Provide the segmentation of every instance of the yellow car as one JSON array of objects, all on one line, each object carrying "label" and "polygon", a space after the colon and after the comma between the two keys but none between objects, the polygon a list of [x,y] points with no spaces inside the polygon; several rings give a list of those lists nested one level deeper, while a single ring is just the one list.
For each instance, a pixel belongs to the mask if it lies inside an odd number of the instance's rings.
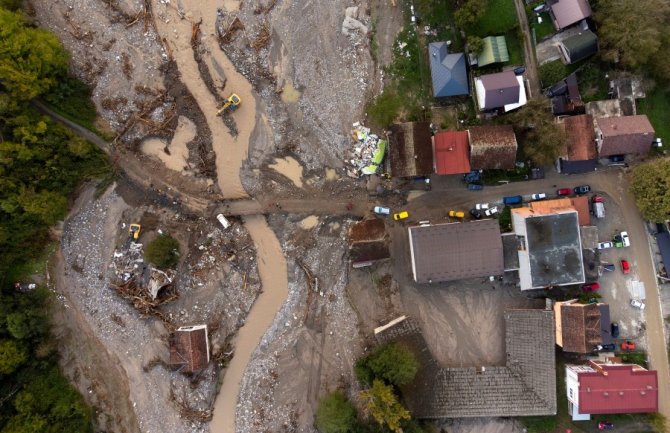
[{"label": "yellow car", "polygon": [[395,213],[393,217],[396,221],[405,219],[409,217],[409,215],[407,211],[402,211],[398,213]]},{"label": "yellow car", "polygon": [[450,211],[449,212],[449,217],[456,218],[463,218],[465,217],[465,213],[462,211],[456,211],[452,210]]}]

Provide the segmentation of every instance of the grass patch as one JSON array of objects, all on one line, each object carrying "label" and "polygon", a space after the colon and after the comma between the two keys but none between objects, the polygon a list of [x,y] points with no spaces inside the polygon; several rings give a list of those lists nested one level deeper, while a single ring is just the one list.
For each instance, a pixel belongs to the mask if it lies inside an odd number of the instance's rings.
[{"label": "grass patch", "polygon": [[514,182],[527,180],[530,176],[530,168],[527,164],[524,168],[517,168],[510,170],[485,170],[482,176],[483,183],[486,185],[493,186],[499,185],[504,182],[500,181]]},{"label": "grass patch", "polygon": [[519,37],[519,33],[517,29],[509,31],[505,34],[506,42],[509,56],[509,60],[506,64],[516,65],[520,65],[524,63],[524,54],[521,41]]},{"label": "grass patch", "polygon": [[628,363],[637,364],[647,368],[647,354],[643,352],[627,352],[619,354],[624,363]]},{"label": "grass patch", "polygon": [[656,91],[650,94],[647,94],[647,97],[636,101],[638,113],[647,115],[656,132],[656,136],[660,137],[665,141],[670,140],[670,93],[660,91]]},{"label": "grass patch", "polygon": [[512,229],[511,206],[505,206],[501,212],[498,219],[500,228],[502,232],[510,232]]},{"label": "grass patch", "polygon": [[604,100],[608,98],[608,93],[609,79],[605,78],[607,71],[603,65],[593,60],[591,60],[584,64],[584,66],[577,72],[578,84],[581,95],[584,102],[589,102],[593,101]]},{"label": "grass patch", "polygon": [[569,75],[568,68],[560,60],[556,60],[542,64],[539,68],[539,77],[543,88],[544,87],[548,87],[553,85],[564,79]]},{"label": "grass patch", "polygon": [[485,37],[491,35],[501,34],[513,29],[518,25],[514,0],[488,0],[485,13],[469,31],[481,37]]},{"label": "grass patch", "polygon": [[541,41],[555,33],[555,30],[548,12],[543,12],[538,15],[542,19],[542,23],[538,23],[537,14],[533,13],[529,15],[529,20],[531,27],[535,29],[535,34],[537,42]]}]

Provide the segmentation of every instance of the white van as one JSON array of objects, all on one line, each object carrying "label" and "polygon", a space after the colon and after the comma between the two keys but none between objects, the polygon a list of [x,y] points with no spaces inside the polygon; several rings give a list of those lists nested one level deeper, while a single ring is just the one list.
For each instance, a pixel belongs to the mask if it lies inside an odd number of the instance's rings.
[{"label": "white van", "polygon": [[224,230],[229,228],[231,224],[230,223],[225,217],[223,214],[218,214],[216,217],[223,227]]},{"label": "white van", "polygon": [[604,203],[600,202],[593,202],[592,205],[593,213],[596,218],[604,218],[605,214]]}]

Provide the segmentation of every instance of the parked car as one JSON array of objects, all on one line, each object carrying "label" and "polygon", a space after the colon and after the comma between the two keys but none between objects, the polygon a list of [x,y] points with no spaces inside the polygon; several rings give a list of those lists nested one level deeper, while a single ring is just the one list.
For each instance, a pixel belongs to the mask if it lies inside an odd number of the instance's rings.
[{"label": "parked car", "polygon": [[615,270],[615,265],[613,264],[603,263],[602,266],[603,271],[608,272],[614,272]]},{"label": "parked car", "polygon": [[593,202],[592,205],[592,212],[595,217],[600,219],[605,217],[605,210],[604,203],[602,202]]},{"label": "parked car", "polygon": [[374,208],[374,212],[375,214],[386,215],[390,215],[391,211],[390,208],[379,206],[375,206]]},{"label": "parked car", "polygon": [[620,346],[622,350],[631,351],[631,350],[635,350],[636,346],[635,342],[627,340],[627,341],[622,342]]},{"label": "parked car", "polygon": [[480,181],[481,177],[481,172],[478,170],[473,170],[469,173],[463,175],[463,179],[466,183],[470,183]]},{"label": "parked car", "polygon": [[612,351],[616,350],[616,345],[614,344],[606,344],[602,345],[597,345],[596,348],[597,351]]},{"label": "parked car", "polygon": [[624,259],[622,259],[621,262],[621,267],[623,274],[629,274],[630,272],[630,266],[628,261]]},{"label": "parked car", "polygon": [[600,250],[612,248],[614,247],[614,244],[611,242],[607,241],[605,242],[599,242],[598,245],[598,249]]},{"label": "parked car", "polygon": [[574,193],[575,194],[580,195],[585,194],[591,191],[591,189],[589,185],[582,185],[578,186],[573,189]]},{"label": "parked car", "polygon": [[474,208],[470,210],[470,215],[477,220],[482,218],[483,216],[481,211],[477,209]]},{"label": "parked car", "polygon": [[646,306],[642,301],[635,299],[631,299],[630,304],[635,308],[642,310],[644,310]]},{"label": "parked car", "polygon": [[604,199],[603,197],[598,195],[594,195],[592,198],[592,202],[595,203],[604,203]]},{"label": "parked car", "polygon": [[626,231],[622,231],[620,235],[624,247],[629,247],[630,245],[630,240],[627,232]]},{"label": "parked car", "polygon": [[616,163],[620,163],[625,161],[625,155],[613,155],[609,156],[609,158],[610,161]]},{"label": "parked car", "polygon": [[616,322],[612,322],[611,325],[611,334],[612,338],[618,338],[620,333],[619,329],[619,325]]},{"label": "parked car", "polygon": [[457,218],[463,218],[465,217],[465,213],[462,211],[460,211],[450,210],[448,214],[450,216],[448,217]]},{"label": "parked car", "polygon": [[623,242],[621,236],[617,234],[618,235],[613,236],[612,240],[616,248],[622,248],[623,246]]},{"label": "parked car", "polygon": [[487,217],[490,217],[498,213],[498,208],[496,207],[492,207],[492,208],[485,210],[484,213]]},{"label": "parked car", "polygon": [[518,196],[512,196],[504,197],[502,202],[506,205],[513,205],[522,203],[523,199],[524,198],[520,195],[516,195]]},{"label": "parked car", "polygon": [[490,205],[487,203],[478,203],[475,205],[475,209],[480,210],[484,210],[489,209]]},{"label": "parked car", "polygon": [[396,221],[405,219],[409,217],[409,213],[406,211],[400,211],[402,212],[395,213],[393,216],[394,220],[396,220]]},{"label": "parked car", "polygon": [[483,188],[483,186],[478,184],[470,183],[467,186],[468,190],[477,191],[482,190]]},{"label": "parked car", "polygon": [[598,425],[598,429],[601,430],[610,430],[614,428],[614,427],[613,423],[606,421],[602,422],[599,422]]},{"label": "parked car", "polygon": [[546,193],[536,193],[531,195],[531,198],[533,201],[546,199],[547,197]]},{"label": "parked car", "polygon": [[582,286],[582,290],[585,292],[590,292],[597,291],[600,287],[599,283],[597,282],[593,282],[591,283],[583,284]]},{"label": "parked car", "polygon": [[572,189],[568,188],[561,188],[556,191],[556,194],[559,196],[567,196],[572,194]]},{"label": "parked car", "polygon": [[217,219],[223,227],[225,229],[229,228],[231,224],[230,223],[225,217],[223,214],[218,214],[216,217]]}]

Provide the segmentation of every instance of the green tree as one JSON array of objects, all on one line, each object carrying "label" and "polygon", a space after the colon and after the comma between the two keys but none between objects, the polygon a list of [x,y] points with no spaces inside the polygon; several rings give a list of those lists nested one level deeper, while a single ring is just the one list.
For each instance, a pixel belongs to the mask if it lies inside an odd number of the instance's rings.
[{"label": "green tree", "polygon": [[17,341],[6,339],[4,340],[0,340],[0,374],[8,375],[12,373],[27,360],[28,356],[26,349],[20,345]]},{"label": "green tree", "polygon": [[343,395],[341,391],[334,391],[319,401],[315,419],[315,423],[318,430],[322,433],[348,433],[354,430],[357,423],[356,410],[353,404]]},{"label": "green tree", "polygon": [[598,30],[599,42],[603,58],[616,63],[620,63],[625,67],[636,68],[645,64],[658,52],[662,42],[662,36],[667,30],[667,19],[670,7],[665,0],[640,0],[636,1],[618,0],[600,0],[594,17],[599,24]]},{"label": "green tree", "polygon": [[412,381],[417,373],[419,365],[415,355],[405,347],[397,343],[393,342],[379,347],[367,356],[358,360],[355,367],[355,371],[358,379],[364,383],[369,384],[375,379],[381,379],[390,384],[396,386],[402,386]]},{"label": "green tree", "polygon": [[474,35],[469,35],[467,38],[467,44],[470,52],[474,54],[480,54],[484,48],[484,44],[483,39],[478,36]]},{"label": "green tree", "polygon": [[56,84],[59,77],[65,74],[68,64],[68,55],[56,37],[48,31],[29,26],[20,13],[0,9],[0,84],[12,98],[18,101],[27,101],[47,91]]},{"label": "green tree", "polygon": [[638,208],[645,219],[654,222],[661,222],[670,219],[670,158],[659,158],[647,163],[636,166],[633,170],[630,186],[630,190],[634,197]]},{"label": "green tree", "polygon": [[378,424],[382,426],[386,425],[392,432],[398,433],[402,433],[402,421],[411,419],[409,411],[399,402],[390,385],[385,384],[380,380],[374,379],[371,388],[361,391],[359,395],[365,406],[366,414],[374,419]]},{"label": "green tree", "polygon": [[486,12],[486,2],[483,0],[467,0],[454,14],[454,20],[457,26],[463,29],[465,29],[475,24]]},{"label": "green tree", "polygon": [[564,150],[567,143],[567,136],[564,129],[555,123],[549,104],[549,100],[545,98],[534,98],[506,119],[511,121],[521,139],[525,156],[538,166],[551,165]]},{"label": "green tree", "polygon": [[161,235],[147,246],[145,253],[147,260],[159,268],[172,268],[178,263],[179,257],[179,244],[176,239],[168,235]]}]

